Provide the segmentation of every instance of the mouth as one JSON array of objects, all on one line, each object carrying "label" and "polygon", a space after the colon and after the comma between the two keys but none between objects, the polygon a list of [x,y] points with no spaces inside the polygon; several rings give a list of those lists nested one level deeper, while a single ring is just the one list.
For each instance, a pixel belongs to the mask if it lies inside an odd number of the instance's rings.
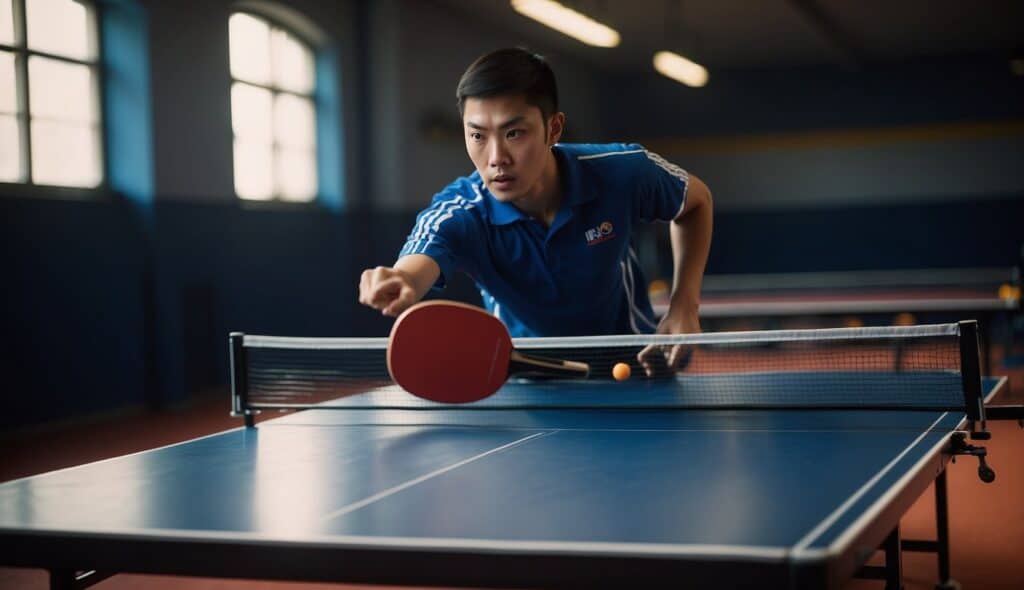
[{"label": "mouth", "polygon": [[516,179],[513,175],[502,174],[492,177],[491,186],[499,190],[506,190],[512,186]]}]

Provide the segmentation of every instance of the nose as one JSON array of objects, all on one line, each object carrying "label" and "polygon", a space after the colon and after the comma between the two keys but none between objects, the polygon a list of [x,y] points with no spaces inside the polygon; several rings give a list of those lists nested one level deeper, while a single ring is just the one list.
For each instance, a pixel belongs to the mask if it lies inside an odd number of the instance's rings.
[{"label": "nose", "polygon": [[488,154],[488,165],[493,168],[500,168],[509,164],[509,153],[503,141],[496,139],[490,143]]}]

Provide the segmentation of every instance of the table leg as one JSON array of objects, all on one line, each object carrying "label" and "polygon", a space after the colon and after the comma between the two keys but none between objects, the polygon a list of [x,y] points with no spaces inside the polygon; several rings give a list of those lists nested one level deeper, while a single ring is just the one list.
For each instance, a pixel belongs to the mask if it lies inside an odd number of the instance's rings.
[{"label": "table leg", "polygon": [[902,567],[901,550],[900,529],[898,524],[883,543],[883,549],[885,553],[885,570],[886,590],[902,590]]},{"label": "table leg", "polygon": [[936,551],[938,559],[938,582],[936,586],[936,590],[960,590],[960,584],[950,578],[950,563],[948,521],[948,501],[946,472],[944,469],[936,479],[934,484],[935,492],[937,543]]}]

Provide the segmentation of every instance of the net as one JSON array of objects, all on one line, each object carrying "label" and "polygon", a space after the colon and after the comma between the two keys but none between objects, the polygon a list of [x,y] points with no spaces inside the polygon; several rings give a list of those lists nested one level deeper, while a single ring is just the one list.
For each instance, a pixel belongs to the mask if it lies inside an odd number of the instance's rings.
[{"label": "net", "polygon": [[[487,399],[456,407],[493,409],[617,407],[636,408],[869,408],[949,410],[965,408],[964,378],[961,372],[961,343],[959,323],[923,326],[711,333],[684,335],[655,335],[514,339],[516,348],[528,354],[588,362],[592,369],[588,379],[554,379],[531,376],[510,379],[497,393]],[[386,360],[387,338],[298,338],[232,335],[240,341],[233,349],[235,408],[304,408],[308,407],[446,409],[454,406],[423,400],[404,391],[389,378]],[[622,362],[631,365],[632,377],[620,383],[612,378],[612,365]],[[636,357],[643,350],[650,351],[655,375],[648,377]],[[673,370],[667,366],[664,356],[676,346],[686,359]],[[458,371],[459,358],[446,362],[451,371]]]}]

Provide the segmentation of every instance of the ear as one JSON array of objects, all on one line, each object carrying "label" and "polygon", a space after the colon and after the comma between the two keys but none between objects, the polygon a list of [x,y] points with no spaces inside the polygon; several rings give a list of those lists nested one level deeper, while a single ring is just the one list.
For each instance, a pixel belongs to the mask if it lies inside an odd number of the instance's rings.
[{"label": "ear", "polygon": [[559,112],[553,115],[552,115],[548,123],[548,142],[549,147],[552,146],[559,141],[564,130],[565,120],[565,116],[563,112]]}]

